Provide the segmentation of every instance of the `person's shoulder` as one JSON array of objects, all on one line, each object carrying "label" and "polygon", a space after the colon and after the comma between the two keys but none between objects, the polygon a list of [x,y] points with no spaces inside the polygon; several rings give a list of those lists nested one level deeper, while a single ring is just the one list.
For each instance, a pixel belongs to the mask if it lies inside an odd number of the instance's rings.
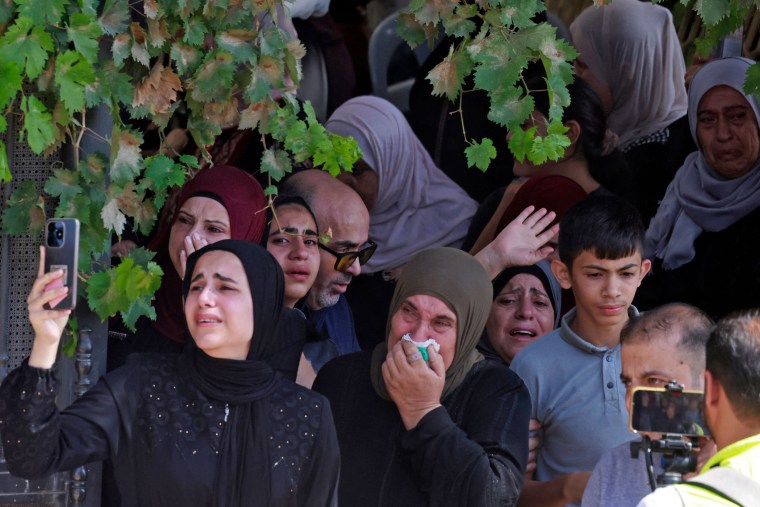
[{"label": "person's shoulder", "polygon": [[510,368],[518,372],[524,368],[544,364],[551,358],[555,356],[556,348],[564,343],[560,335],[560,329],[558,328],[528,344],[519,354],[517,354],[510,365]]},{"label": "person's shoulder", "polygon": [[314,381],[313,388],[320,392],[329,392],[347,387],[346,385],[349,380],[364,376],[369,377],[372,353],[371,351],[361,351],[332,358],[325,365],[321,367]]},{"label": "person's shoulder", "polygon": [[467,375],[464,382],[478,386],[478,390],[493,391],[512,391],[519,388],[525,384],[519,375],[503,362],[490,359],[485,359],[476,363]]},{"label": "person's shoulder", "polygon": [[642,499],[637,505],[637,507],[684,507],[684,503],[682,498],[674,486],[668,486],[670,487],[659,488]]}]

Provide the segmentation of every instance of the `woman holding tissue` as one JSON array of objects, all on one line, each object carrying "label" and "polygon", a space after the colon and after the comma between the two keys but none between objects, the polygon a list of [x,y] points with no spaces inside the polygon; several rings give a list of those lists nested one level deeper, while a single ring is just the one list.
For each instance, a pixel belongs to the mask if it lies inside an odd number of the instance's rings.
[{"label": "woman holding tissue", "polygon": [[[521,379],[503,364],[484,359],[476,348],[488,316],[492,290],[488,275],[475,258],[460,250],[443,247],[420,252],[407,263],[397,283],[390,307],[386,342],[369,351],[343,356],[328,363],[320,370],[313,388],[331,400],[343,463],[338,497],[341,505],[414,506],[467,506],[514,505],[522,485],[527,458],[530,397]],[[428,341],[425,354],[417,348]]]}]

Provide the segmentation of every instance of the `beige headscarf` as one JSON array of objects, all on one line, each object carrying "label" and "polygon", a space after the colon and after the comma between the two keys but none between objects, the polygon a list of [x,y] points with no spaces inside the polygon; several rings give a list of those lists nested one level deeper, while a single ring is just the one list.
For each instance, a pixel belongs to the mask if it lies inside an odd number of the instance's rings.
[{"label": "beige headscarf", "polygon": [[[492,285],[483,267],[474,257],[458,249],[443,247],[423,251],[414,256],[405,266],[396,286],[389,310],[387,329],[389,334],[393,316],[402,304],[408,297],[421,294],[433,296],[441,300],[455,313],[457,320],[457,338],[453,362],[447,370],[442,399],[460,385],[473,365],[484,358],[476,348],[488,317],[492,300]],[[372,360],[371,379],[376,392],[383,398],[390,400],[382,376],[381,365],[386,360],[388,337],[385,342],[377,345],[373,352]]]},{"label": "beige headscarf", "polygon": [[573,43],[593,74],[607,85],[612,94],[613,104],[608,120],[608,126],[619,138],[619,148],[623,150],[634,141],[663,129],[687,113],[687,94],[685,86],[685,65],[683,55],[670,11],[661,6],[637,0],[614,0],[611,4],[601,7],[589,6],[570,25]]}]

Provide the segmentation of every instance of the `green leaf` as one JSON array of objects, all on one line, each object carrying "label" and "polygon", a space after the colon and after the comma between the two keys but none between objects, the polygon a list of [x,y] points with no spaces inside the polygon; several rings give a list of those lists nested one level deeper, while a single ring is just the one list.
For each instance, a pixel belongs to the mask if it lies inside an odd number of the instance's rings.
[{"label": "green leaf", "polygon": [[135,324],[139,318],[146,316],[152,320],[156,320],[156,312],[152,302],[154,298],[152,297],[149,298],[145,297],[134,300],[126,311],[121,311],[122,320],[128,329],[135,333],[136,329]]},{"label": "green leaf", "polygon": [[77,195],[82,192],[82,188],[79,183],[80,172],[64,169],[54,169],[52,177],[49,177],[44,186],[44,190],[52,196],[61,198],[67,200]]},{"label": "green leaf", "polygon": [[760,95],[760,64],[755,63],[748,68],[745,81],[743,87],[746,94],[751,95]]},{"label": "green leaf", "polygon": [[331,134],[329,134],[330,142],[325,146],[320,145],[313,157],[315,167],[321,167],[326,170],[333,176],[337,176],[343,170],[350,170],[354,164],[362,155],[361,150],[353,137],[342,137]]},{"label": "green leaf", "polygon": [[103,32],[108,35],[115,35],[125,30],[130,19],[129,8],[129,0],[106,0],[100,17],[98,22]]},{"label": "green leaf", "polygon": [[170,54],[171,59],[175,62],[178,72],[182,75],[187,75],[195,72],[195,70],[201,61],[202,54],[197,48],[180,42],[174,42],[171,47]]},{"label": "green leaf", "polygon": [[426,39],[426,32],[422,24],[416,20],[413,13],[407,12],[403,12],[397,17],[396,32],[413,47],[425,41]]},{"label": "green leaf", "polygon": [[536,131],[536,127],[531,127],[526,130],[518,127],[510,130],[510,134],[508,145],[508,147],[513,154],[516,160],[523,162],[532,149],[534,139]]},{"label": "green leaf", "polygon": [[486,137],[479,142],[475,141],[465,149],[465,153],[469,167],[476,167],[483,172],[487,170],[492,160],[496,157],[497,153],[492,141]]},{"label": "green leaf", "polygon": [[4,234],[17,235],[29,232],[36,233],[40,232],[43,228],[46,217],[44,207],[44,199],[38,194],[35,182],[28,179],[21,182],[19,186],[12,194],[2,215],[3,227]]},{"label": "green leaf", "polygon": [[263,189],[266,196],[277,195],[278,195],[278,190],[276,186],[274,185],[270,185]]},{"label": "green leaf", "polygon": [[0,40],[0,61],[12,61],[25,70],[28,77],[33,80],[42,72],[48,57],[48,53],[54,50],[53,40],[49,33],[41,26],[34,26],[34,22],[29,17],[19,17]]},{"label": "green leaf", "polygon": [[509,88],[504,90],[495,92],[491,94],[491,107],[488,114],[488,119],[500,125],[513,129],[519,126],[528,118],[535,107],[533,97],[529,95],[523,97],[521,89]]},{"label": "green leaf", "polygon": [[52,117],[43,103],[33,95],[27,96],[23,96],[19,107],[24,115],[24,120],[19,139],[23,142],[23,134],[26,133],[27,142],[32,151],[38,154],[42,153],[46,148],[55,142],[55,135],[53,129],[53,122]]},{"label": "green leaf", "polygon": [[9,165],[6,146],[4,140],[0,138],[0,183],[8,183],[12,180],[12,176]]},{"label": "green leaf", "polygon": [[68,0],[13,0],[18,6],[17,11],[19,15],[31,19],[34,24],[39,25],[47,24],[58,25],[62,17],[69,2]]},{"label": "green leaf", "polygon": [[185,24],[184,31],[183,41],[193,46],[199,46],[202,44],[207,33],[207,28],[202,17],[194,16]]},{"label": "green leaf", "polygon": [[478,12],[476,4],[460,4],[457,7],[454,15],[443,19],[443,25],[447,34],[453,35],[457,37],[466,37],[477,28],[476,23],[469,18],[477,17]]},{"label": "green leaf", "polygon": [[[130,318],[124,321],[129,325],[133,325],[137,317],[147,314],[155,318],[155,314],[150,312],[147,307],[160,283],[163,272],[154,262],[148,262],[148,269],[136,264],[131,255],[123,258],[118,266],[105,271],[96,272],[90,278],[87,285],[87,297],[91,307],[102,320],[121,311],[124,318],[124,312],[130,313]],[[132,307],[137,301],[137,308]]]},{"label": "green leaf", "polygon": [[143,140],[142,136],[139,132],[131,130],[122,130],[115,124],[112,133],[112,156],[110,173],[112,182],[119,184],[123,184],[136,178],[142,168],[143,162],[140,146]]},{"label": "green leaf", "polygon": [[288,173],[292,172],[292,165],[287,153],[283,150],[267,149],[263,154],[261,160],[261,170],[269,174],[275,181],[279,181]]},{"label": "green leaf", "polygon": [[235,71],[235,62],[232,55],[224,51],[218,51],[210,56],[200,69],[192,82],[192,88],[191,95],[192,99],[200,103],[219,102],[225,102],[230,93]]},{"label": "green leaf", "polygon": [[183,184],[185,179],[185,173],[180,165],[175,165],[172,159],[164,155],[156,155],[146,159],[145,179],[147,184],[155,192],[154,201],[156,207],[161,208],[165,201],[169,189],[174,186],[178,186]]},{"label": "green leaf", "polygon": [[239,61],[254,63],[256,59],[254,45],[257,36],[256,32],[246,29],[235,29],[223,32],[216,36],[216,41],[220,48],[230,53]]},{"label": "green leaf", "polygon": [[[21,91],[22,81],[21,71],[18,65],[12,61],[0,61],[0,83],[3,83],[0,87],[0,110],[4,110],[9,103],[14,99],[19,91]],[[4,131],[5,129],[0,130]]]},{"label": "green leaf", "polygon": [[60,96],[66,108],[70,113],[79,112],[84,108],[85,102],[85,87],[95,82],[95,74],[94,70],[88,61],[84,59],[81,54],[75,51],[66,51],[56,59],[55,83],[60,87]]},{"label": "green leaf", "polygon": [[212,145],[215,141],[217,136],[221,134],[221,127],[217,124],[212,123],[204,118],[192,117],[188,121],[188,125],[187,127],[197,146],[205,148]]},{"label": "green leaf", "polygon": [[67,31],[69,38],[73,43],[76,50],[83,55],[86,60],[91,63],[95,63],[97,60],[99,38],[103,33],[94,15],[81,13],[74,13],[70,17]]},{"label": "green leaf", "polygon": [[730,10],[730,0],[697,0],[695,7],[705,24],[710,25],[718,24]]}]

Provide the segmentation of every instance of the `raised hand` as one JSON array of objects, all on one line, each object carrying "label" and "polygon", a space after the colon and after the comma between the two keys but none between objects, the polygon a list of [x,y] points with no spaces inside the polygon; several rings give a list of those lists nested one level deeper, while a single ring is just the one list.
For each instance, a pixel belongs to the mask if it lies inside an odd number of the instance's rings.
[{"label": "raised hand", "polygon": [[495,277],[505,268],[518,265],[531,265],[547,257],[555,249],[547,244],[559,232],[559,225],[549,226],[556,216],[555,212],[548,212],[543,208],[536,211],[534,206],[529,206],[504,228],[497,237],[475,256],[484,267],[491,278]]},{"label": "raised hand", "polygon": [[45,290],[45,287],[64,276],[63,270],[59,270],[48,273],[44,273],[45,248],[40,246],[40,259],[37,278],[33,284],[27,299],[29,319],[34,330],[35,336],[29,360],[30,366],[41,368],[50,368],[54,364],[58,349],[58,345],[71,312],[69,309],[59,310],[45,308],[45,304],[66,295],[70,289],[66,286]]}]

